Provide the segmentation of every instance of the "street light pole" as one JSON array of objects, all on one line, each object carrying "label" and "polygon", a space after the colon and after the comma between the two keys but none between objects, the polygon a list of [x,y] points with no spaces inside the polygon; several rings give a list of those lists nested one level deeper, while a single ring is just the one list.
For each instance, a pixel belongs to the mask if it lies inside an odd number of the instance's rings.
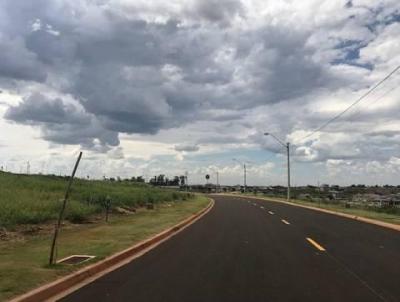
[{"label": "street light pole", "polygon": [[279,143],[284,147],[286,148],[287,154],[287,201],[290,201],[290,196],[291,182],[290,175],[291,177],[290,164],[290,144],[288,141],[286,144],[281,140],[271,133],[269,133],[267,132],[263,134],[266,136],[271,136]]},{"label": "street light pole", "polygon": [[[243,162],[243,167],[244,171],[243,169],[244,175],[243,173],[244,179],[244,193],[246,192],[247,182],[247,175],[246,164],[247,163]],[[238,162],[241,166],[242,164],[242,162],[241,162],[235,158],[232,159],[232,160]]]},{"label": "street light pole", "polygon": [[246,193],[247,181],[247,176],[246,165],[245,163],[243,164],[244,168],[244,193]]},{"label": "street light pole", "polygon": [[290,145],[289,141],[286,145],[287,151],[287,180],[288,184],[287,189],[287,200],[290,201],[290,193],[291,185],[290,174],[291,176],[290,167]]},{"label": "street light pole", "polygon": [[185,171],[185,177],[186,187],[186,191],[190,190],[189,189],[188,176],[188,171]]},{"label": "street light pole", "polygon": [[219,173],[217,170],[216,174],[217,178],[217,183],[216,190],[218,194],[219,192],[219,186],[220,188],[219,181]]}]

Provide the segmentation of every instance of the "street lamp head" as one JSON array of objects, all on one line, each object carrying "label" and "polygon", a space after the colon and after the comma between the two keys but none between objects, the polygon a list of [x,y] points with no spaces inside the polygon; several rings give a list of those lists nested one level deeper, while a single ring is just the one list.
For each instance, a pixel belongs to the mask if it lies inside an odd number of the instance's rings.
[{"label": "street lamp head", "polygon": [[267,132],[265,132],[264,135],[266,136],[271,135]]}]

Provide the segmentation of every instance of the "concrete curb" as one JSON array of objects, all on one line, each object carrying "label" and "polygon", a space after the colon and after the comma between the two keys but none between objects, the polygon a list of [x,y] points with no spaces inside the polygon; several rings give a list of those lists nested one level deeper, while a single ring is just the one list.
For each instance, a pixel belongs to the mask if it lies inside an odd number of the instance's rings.
[{"label": "concrete curb", "polygon": [[272,198],[263,198],[251,196],[242,195],[228,194],[220,194],[220,195],[240,197],[244,197],[253,199],[270,201],[280,203],[286,204],[292,206],[304,208],[325,213],[334,215],[367,223],[375,225],[393,230],[400,231],[400,225],[384,222],[378,220],[362,217],[344,213],[334,211],[321,208],[318,208],[310,206],[298,204]]},{"label": "concrete curb", "polygon": [[[81,269],[71,274],[49,283],[10,300],[10,302],[26,302],[49,301],[54,301],[55,297],[60,298],[66,295],[61,292],[68,292],[67,294],[79,288],[110,272],[140,256],[181,231],[198,220],[210,211],[214,205],[214,200],[210,199],[208,206],[200,211],[170,228],[159,233],[150,238],[140,242],[133,246],[106,258],[96,263]],[[90,282],[84,282],[90,280]]]}]

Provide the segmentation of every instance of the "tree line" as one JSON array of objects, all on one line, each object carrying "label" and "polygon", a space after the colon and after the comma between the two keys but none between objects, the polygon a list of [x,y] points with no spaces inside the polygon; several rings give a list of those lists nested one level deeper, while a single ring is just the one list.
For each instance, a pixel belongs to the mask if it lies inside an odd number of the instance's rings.
[{"label": "tree line", "polygon": [[160,175],[152,177],[149,182],[151,185],[158,186],[182,186],[186,185],[187,181],[185,176],[181,175],[182,176],[174,176],[174,177],[170,179],[163,174],[160,174]]}]

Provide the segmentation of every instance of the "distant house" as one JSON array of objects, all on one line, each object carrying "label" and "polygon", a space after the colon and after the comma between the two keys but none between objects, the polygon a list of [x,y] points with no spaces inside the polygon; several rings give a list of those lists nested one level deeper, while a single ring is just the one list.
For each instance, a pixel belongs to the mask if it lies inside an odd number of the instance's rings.
[{"label": "distant house", "polygon": [[328,191],[329,195],[329,198],[335,200],[341,200],[345,199],[345,195],[343,191],[334,190],[330,190]]},{"label": "distant house", "polygon": [[330,187],[329,184],[323,184],[320,186],[320,190],[324,192],[325,192],[329,191]]},{"label": "distant house", "polygon": [[380,195],[372,193],[358,193],[353,195],[352,200],[354,202],[366,202],[370,201],[379,200],[380,199]]},{"label": "distant house", "polygon": [[388,195],[384,195],[371,193],[367,193],[363,194],[359,193],[360,194],[355,194],[353,197],[353,202],[356,202],[365,203],[371,206],[380,207],[384,207],[391,206],[400,207],[400,197],[394,194]]},{"label": "distant house", "polygon": [[302,193],[298,195],[298,199],[305,200],[312,200],[312,198],[311,194],[306,193]]}]

